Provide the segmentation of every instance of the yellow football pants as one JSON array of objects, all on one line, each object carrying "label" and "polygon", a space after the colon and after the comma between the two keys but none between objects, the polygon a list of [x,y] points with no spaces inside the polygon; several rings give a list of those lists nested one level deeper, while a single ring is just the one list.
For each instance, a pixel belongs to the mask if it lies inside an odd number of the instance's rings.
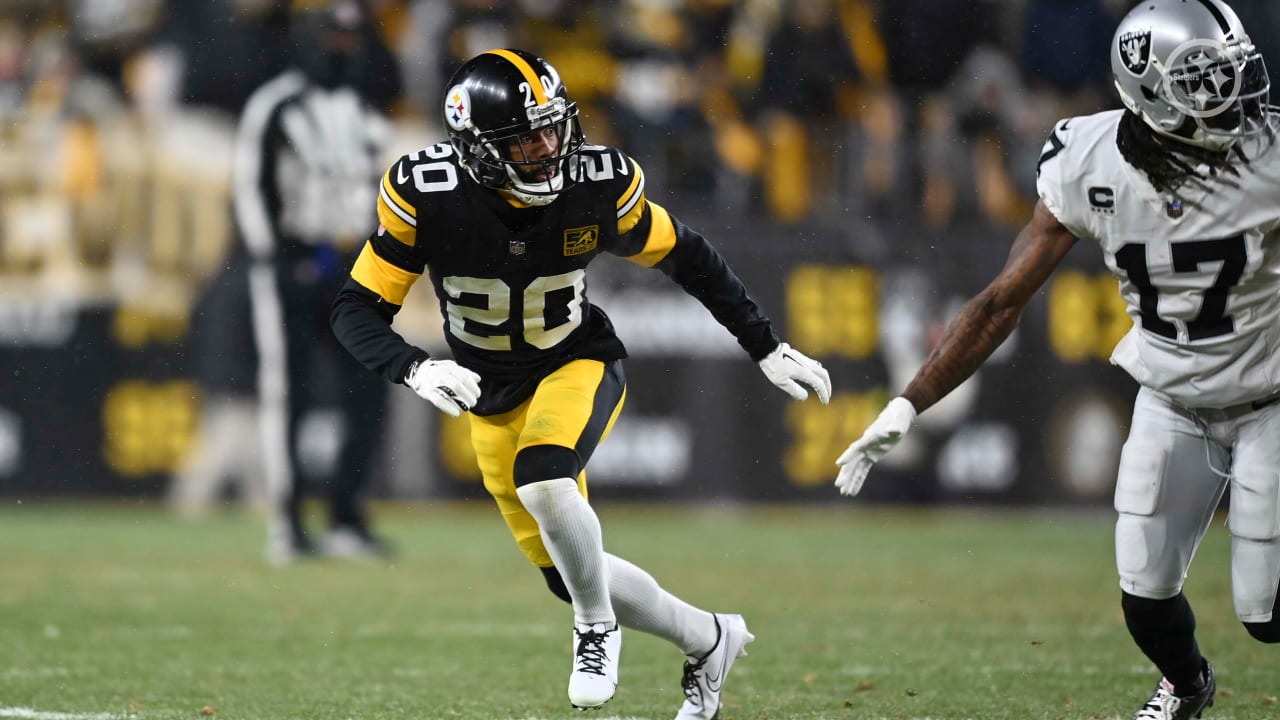
[{"label": "yellow football pants", "polygon": [[620,361],[605,363],[593,360],[574,360],[543,379],[531,397],[512,411],[488,417],[471,416],[471,440],[487,491],[492,495],[522,552],[537,567],[552,567],[553,563],[541,539],[538,524],[523,506],[517,494],[513,473],[515,457],[523,448],[540,445],[558,445],[575,451],[584,467],[577,477],[579,492],[587,497],[585,464],[598,445],[609,434],[625,401],[625,384]]}]

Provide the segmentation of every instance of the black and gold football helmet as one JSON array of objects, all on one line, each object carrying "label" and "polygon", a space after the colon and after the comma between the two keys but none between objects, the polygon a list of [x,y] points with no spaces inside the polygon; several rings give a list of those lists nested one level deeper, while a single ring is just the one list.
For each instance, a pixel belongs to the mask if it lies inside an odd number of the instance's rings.
[{"label": "black and gold football helmet", "polygon": [[531,205],[546,205],[574,184],[578,174],[577,157],[584,143],[576,103],[570,100],[559,74],[550,64],[525,50],[497,49],[480,54],[465,63],[453,74],[443,101],[443,119],[452,143],[470,177],[486,188],[508,192],[518,200]]}]

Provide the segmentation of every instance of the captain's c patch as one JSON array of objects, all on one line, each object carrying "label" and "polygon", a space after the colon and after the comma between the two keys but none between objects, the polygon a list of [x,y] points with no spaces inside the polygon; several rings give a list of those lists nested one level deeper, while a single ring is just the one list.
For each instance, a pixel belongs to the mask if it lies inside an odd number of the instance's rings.
[{"label": "captain's c patch", "polygon": [[573,256],[586,253],[596,248],[598,243],[598,225],[567,229],[564,233],[564,256]]}]

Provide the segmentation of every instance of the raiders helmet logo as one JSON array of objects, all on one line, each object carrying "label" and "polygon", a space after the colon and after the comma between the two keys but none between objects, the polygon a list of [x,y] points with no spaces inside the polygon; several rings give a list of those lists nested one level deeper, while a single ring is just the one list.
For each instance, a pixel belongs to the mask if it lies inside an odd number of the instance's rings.
[{"label": "raiders helmet logo", "polygon": [[1118,46],[1117,51],[1126,70],[1136,77],[1141,77],[1147,70],[1150,62],[1151,40],[1151,30],[1144,30],[1125,33],[1118,38]]}]

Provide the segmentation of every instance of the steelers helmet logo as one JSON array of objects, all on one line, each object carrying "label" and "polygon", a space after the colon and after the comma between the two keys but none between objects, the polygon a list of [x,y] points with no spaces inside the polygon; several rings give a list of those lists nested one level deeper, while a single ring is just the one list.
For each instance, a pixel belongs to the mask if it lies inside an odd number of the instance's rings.
[{"label": "steelers helmet logo", "polygon": [[1188,116],[1200,118],[1211,118],[1233,108],[1244,84],[1244,64],[1238,61],[1226,44],[1213,40],[1192,39],[1181,44],[1169,55],[1163,79],[1165,95],[1173,106]]},{"label": "steelers helmet logo", "polygon": [[445,106],[444,111],[445,119],[449,126],[456,131],[462,131],[467,127],[471,113],[471,104],[468,92],[462,85],[456,85],[445,96]]}]

